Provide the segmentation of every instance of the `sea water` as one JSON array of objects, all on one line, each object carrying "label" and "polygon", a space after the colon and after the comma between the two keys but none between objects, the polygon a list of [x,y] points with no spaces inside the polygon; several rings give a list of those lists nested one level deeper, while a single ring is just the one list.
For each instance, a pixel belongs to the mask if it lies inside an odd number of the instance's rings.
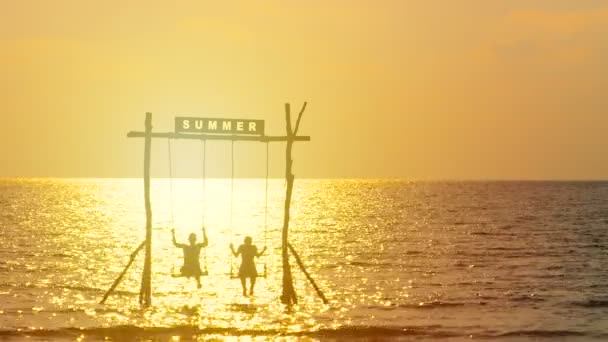
[{"label": "sea water", "polygon": [[[285,183],[279,179],[269,181],[267,201],[265,180],[254,179],[225,180],[153,179],[151,187],[153,231],[152,252],[152,307],[142,309],[138,303],[144,251],[139,254],[115,292],[103,306],[98,302],[129,260],[130,255],[146,236],[142,179],[0,179],[0,339],[84,339],[272,338],[320,340],[444,339],[567,340],[608,339],[608,182],[414,182],[391,180],[296,180],[292,202],[289,240],[330,303],[325,306],[291,258],[298,305],[288,309],[280,304],[281,278],[280,238],[284,209]],[[253,297],[243,297],[239,280],[229,276],[237,271],[239,260],[230,257],[229,244],[239,245],[245,236],[251,236],[258,247],[269,247],[258,266],[268,270],[267,277],[258,279]],[[192,231],[202,240],[201,226],[205,224],[210,243],[200,261],[210,271],[199,291],[193,279],[172,277],[182,264],[181,251],[171,244],[171,229],[175,229],[178,241],[185,242]]]}]

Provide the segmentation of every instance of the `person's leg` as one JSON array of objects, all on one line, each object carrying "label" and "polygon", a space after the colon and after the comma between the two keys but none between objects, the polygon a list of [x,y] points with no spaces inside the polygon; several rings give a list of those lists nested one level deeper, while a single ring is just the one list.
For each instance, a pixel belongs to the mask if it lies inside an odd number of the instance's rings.
[{"label": "person's leg", "polygon": [[246,287],[246,278],[242,276],[241,275],[240,279],[242,286],[243,292],[243,296],[247,296]]},{"label": "person's leg", "polygon": [[202,288],[201,282],[200,280],[200,276],[196,276],[197,288],[200,288],[198,289]]},{"label": "person's leg", "polygon": [[250,280],[251,282],[250,291],[250,295],[253,295],[254,291],[254,287],[256,282],[256,278],[254,275],[253,278],[252,276]]}]

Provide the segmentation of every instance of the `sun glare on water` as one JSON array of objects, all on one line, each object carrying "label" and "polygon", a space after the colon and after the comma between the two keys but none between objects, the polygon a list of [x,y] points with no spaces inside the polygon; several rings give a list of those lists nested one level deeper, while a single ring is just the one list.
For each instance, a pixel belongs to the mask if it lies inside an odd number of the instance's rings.
[{"label": "sun glare on water", "polygon": [[[272,181],[269,191],[269,207],[265,209],[265,180],[235,180],[233,188],[229,179],[213,179],[205,181],[193,179],[155,179],[152,183],[153,219],[152,272],[153,307],[142,311],[141,323],[150,327],[182,325],[246,330],[270,330],[295,332],[314,328],[317,324],[310,314],[300,313],[298,318],[286,313],[279,299],[281,290],[280,232],[282,222],[284,187],[281,181]],[[269,250],[257,260],[258,275],[254,296],[243,297],[239,279],[235,278],[240,264],[240,258],[234,258],[228,249],[231,243],[236,247],[242,244],[245,236],[251,236],[260,250],[266,246]],[[202,228],[204,224],[210,245],[201,251],[201,267],[208,270],[208,275],[201,277],[202,288],[198,290],[194,278],[176,277],[183,262],[182,250],[173,246],[171,239],[171,230],[175,229],[177,242],[186,244],[189,233],[196,233],[198,243],[203,239]],[[143,250],[129,276],[118,289],[135,295],[139,292],[141,268],[143,257]],[[129,235],[140,236],[128,240],[132,249],[144,237],[143,212],[141,208],[129,214],[132,221],[140,222],[139,226],[131,228]],[[112,295],[108,301],[108,306],[128,306],[138,311],[137,295],[126,296]],[[301,298],[303,305],[309,300],[312,305],[320,304],[313,298]],[[123,259],[127,259],[132,250],[123,249]],[[123,265],[115,265],[113,269],[119,269]],[[267,276],[263,277],[265,267]]]}]

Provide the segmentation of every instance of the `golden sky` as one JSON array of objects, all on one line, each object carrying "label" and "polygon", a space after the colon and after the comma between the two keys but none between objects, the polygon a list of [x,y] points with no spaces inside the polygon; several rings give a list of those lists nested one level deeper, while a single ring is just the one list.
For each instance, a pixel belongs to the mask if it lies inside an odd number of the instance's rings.
[{"label": "golden sky", "polygon": [[[0,128],[1,176],[110,177],[141,177],[143,140],[126,138],[126,131],[143,129],[144,112],[152,112],[156,131],[172,131],[174,116],[191,116],[265,119],[267,134],[284,134],[283,102],[290,102],[296,111],[304,100],[310,102],[299,130],[313,139],[310,143],[298,143],[294,151],[296,177],[395,177],[414,179],[608,179],[608,2],[587,0],[333,1],[178,1],[24,1],[0,2]],[[241,143],[237,145],[237,176],[261,176],[264,169],[264,144]],[[200,175],[200,143],[191,141],[174,142],[175,173],[179,176]],[[228,176],[229,143],[209,142],[208,171],[211,176]],[[152,175],[167,176],[167,141],[155,140],[153,144]],[[282,144],[271,147],[272,175],[281,177],[284,154]]]}]

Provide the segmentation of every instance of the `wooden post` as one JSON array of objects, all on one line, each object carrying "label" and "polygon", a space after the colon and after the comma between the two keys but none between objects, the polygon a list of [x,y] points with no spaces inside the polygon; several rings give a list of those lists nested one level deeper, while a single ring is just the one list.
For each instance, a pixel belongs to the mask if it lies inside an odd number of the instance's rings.
[{"label": "wooden post", "polygon": [[283,304],[290,305],[297,303],[297,298],[295,292],[289,260],[288,245],[288,233],[290,209],[290,204],[292,193],[294,177],[292,173],[292,162],[291,154],[293,143],[293,136],[291,124],[290,108],[290,104],[286,102],[285,107],[287,140],[286,145],[286,180],[287,184],[284,208],[284,217],[282,231],[282,260],[283,276],[282,283],[283,287],[282,291],[281,300]]},{"label": "wooden post", "polygon": [[291,268],[289,261],[288,232],[290,216],[290,205],[295,177],[292,172],[292,147],[296,137],[302,115],[306,107],[307,103],[305,102],[297,118],[295,129],[292,129],[291,121],[290,104],[285,103],[286,129],[287,138],[286,145],[286,179],[287,185],[284,212],[284,218],[282,232],[282,242],[283,288],[281,298],[282,303],[288,305],[297,304],[297,299],[293,283]]},{"label": "wooden post", "polygon": [[151,258],[152,236],[152,216],[150,198],[150,159],[151,151],[152,113],[146,113],[145,122],[145,143],[144,166],[144,193],[145,199],[146,221],[145,257],[140,294],[140,303],[144,306],[151,306]]}]

